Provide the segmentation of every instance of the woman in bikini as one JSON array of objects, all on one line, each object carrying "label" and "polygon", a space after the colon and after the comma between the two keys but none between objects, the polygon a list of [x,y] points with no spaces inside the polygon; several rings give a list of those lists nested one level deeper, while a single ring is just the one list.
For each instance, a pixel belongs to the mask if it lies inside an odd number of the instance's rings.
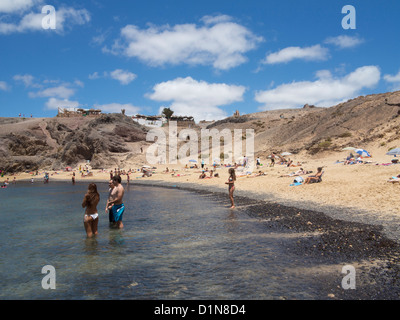
[{"label": "woman in bikini", "polygon": [[88,186],[88,190],[84,197],[82,204],[82,208],[86,208],[84,218],[84,226],[88,237],[92,237],[93,235],[97,235],[98,217],[97,205],[100,200],[100,196],[97,190],[96,184],[92,183]]},{"label": "woman in bikini", "polygon": [[234,189],[235,191],[234,181],[236,181],[235,169],[234,168],[230,168],[229,171],[229,177],[227,182],[224,183],[227,184],[228,184],[229,195],[230,201],[231,199],[231,209],[235,208],[233,195]]}]

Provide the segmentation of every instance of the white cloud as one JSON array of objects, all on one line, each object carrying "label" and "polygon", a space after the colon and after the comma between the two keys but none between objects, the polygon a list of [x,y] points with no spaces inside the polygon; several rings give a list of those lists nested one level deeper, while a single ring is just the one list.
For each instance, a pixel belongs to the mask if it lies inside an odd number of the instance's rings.
[{"label": "white cloud", "polygon": [[73,8],[70,7],[66,8],[65,7],[58,10],[57,11],[57,28],[56,30],[63,32],[65,27],[67,26],[70,28],[74,25],[83,25],[89,22],[90,22],[91,18],[90,13],[85,9],[81,9],[77,10]]},{"label": "white cloud", "polygon": [[326,70],[318,72],[316,75],[318,79],[313,82],[309,81],[295,82],[281,85],[271,90],[261,91],[257,92],[255,96],[256,101],[264,105],[259,110],[266,110],[290,108],[302,107],[306,103],[324,107],[328,107],[349,99],[354,98],[363,88],[371,88],[379,82],[380,78],[380,71],[378,67],[374,66],[365,66],[357,69],[353,72],[341,78],[335,78]]},{"label": "white cloud", "polygon": [[129,71],[120,69],[116,69],[116,70],[109,72],[105,71],[101,74],[98,73],[100,72],[95,72],[89,75],[88,78],[92,80],[94,80],[102,78],[111,78],[118,81],[123,85],[126,85],[136,79],[137,75]]},{"label": "white cloud", "polygon": [[314,61],[327,60],[329,52],[327,48],[322,47],[318,44],[310,47],[303,47],[305,48],[297,47],[288,47],[277,52],[269,54],[266,57],[263,61],[264,64],[271,64],[286,63],[298,59],[303,60]]},{"label": "white cloud", "polygon": [[396,75],[392,76],[393,75],[385,75],[384,78],[387,82],[392,82],[390,83],[396,82],[400,82],[400,70]]},{"label": "white cloud", "polygon": [[59,106],[61,108],[76,108],[80,106],[79,102],[77,101],[71,101],[67,99],[60,99],[54,98],[52,97],[47,101],[46,106],[49,109],[54,110],[58,110]]},{"label": "white cloud", "polygon": [[363,43],[365,41],[364,40],[356,36],[352,36],[342,35],[340,36],[327,38],[324,42],[327,44],[332,44],[342,49],[355,47]]},{"label": "white cloud", "polygon": [[222,15],[212,16],[206,15],[208,16],[205,16],[200,19],[204,24],[209,25],[220,23],[228,22],[232,21],[232,17],[231,17],[227,15]]},{"label": "white cloud", "polygon": [[30,8],[36,4],[42,2],[42,0],[1,0],[0,3],[0,13],[13,13],[22,11],[26,10]]},{"label": "white cloud", "polygon": [[43,87],[42,85],[36,82],[35,83],[35,79],[32,75],[28,74],[24,74],[26,75],[15,75],[13,78],[13,80],[17,82],[21,82],[28,88],[39,88]]},{"label": "white cloud", "polygon": [[61,82],[60,80],[51,80],[47,79],[43,80],[41,84],[34,83],[34,77],[30,75],[26,75],[22,76],[18,75],[13,77],[16,80],[23,81],[28,88],[40,88],[40,90],[36,92],[29,92],[28,96],[31,98],[49,98],[45,104],[47,109],[57,110],[59,108],[75,108],[80,106],[79,101],[71,101],[70,99],[75,93],[77,88],[83,87],[83,83],[79,80],[76,80],[72,83],[67,82],[63,82],[59,85],[50,87],[48,86],[57,84]]},{"label": "white cloud", "polygon": [[395,75],[391,75],[387,74],[383,77],[385,81],[392,84],[392,86],[391,90],[398,91],[396,90],[400,90],[400,71]]},{"label": "white cloud", "polygon": [[210,84],[204,81],[197,81],[189,77],[186,78],[181,78],[157,84],[153,88],[153,93],[147,95],[147,97],[155,101],[163,101],[165,102],[172,101],[170,108],[174,111],[175,115],[188,116],[193,116],[197,121],[204,120],[217,120],[227,117],[226,112],[219,107],[236,102],[242,101],[245,90],[244,86],[228,85],[223,83],[219,84]]},{"label": "white cloud", "polygon": [[83,82],[79,80],[75,80],[74,83],[76,86],[83,88],[84,87],[84,83]]},{"label": "white cloud", "polygon": [[140,112],[140,107],[133,106],[132,104],[131,104],[130,104],[110,103],[112,104],[96,105],[95,106],[96,109],[100,109],[104,112],[115,113],[121,113],[121,109],[125,109],[125,114],[129,116],[138,114],[139,110]]},{"label": "white cloud", "polygon": [[104,48],[103,51],[109,51],[115,54],[121,54],[129,57],[136,58],[152,66],[162,66],[168,64],[176,65],[180,64],[199,65],[212,65],[215,69],[226,70],[238,66],[246,61],[245,53],[255,48],[263,39],[254,35],[251,31],[240,25],[230,21],[228,16],[219,16],[213,17],[207,16],[202,19],[204,25],[188,24],[184,24],[172,26],[167,25],[161,26],[150,25],[146,30],[133,25],[128,25],[121,29],[121,38],[116,40],[111,50]]},{"label": "white cloud", "polygon": [[126,85],[133,81],[136,77],[136,75],[128,71],[120,69],[116,69],[110,73],[111,78],[119,81],[121,84]]},{"label": "white cloud", "polygon": [[40,91],[36,93],[29,93],[29,96],[33,98],[38,97],[55,97],[63,99],[67,99],[74,95],[75,94],[75,90],[67,87],[65,85],[61,85],[61,86],[49,88]]},{"label": "white cloud", "polygon": [[16,23],[14,22],[0,22],[0,34],[7,34],[28,32],[35,31],[47,31],[45,32],[53,31],[61,35],[66,29],[71,29],[75,25],[82,25],[90,21],[90,16],[89,12],[85,9],[81,9],[77,10],[73,8],[61,7],[60,9],[56,9],[56,30],[49,30],[43,29],[42,24],[42,20],[47,15],[40,12],[31,12],[24,15],[21,20]]},{"label": "white cloud", "polygon": [[100,77],[99,73],[98,72],[94,72],[94,73],[89,75],[88,78],[91,80],[99,79]]},{"label": "white cloud", "polygon": [[5,82],[4,81],[0,81],[0,90],[4,91],[8,91],[10,89],[9,85]]}]

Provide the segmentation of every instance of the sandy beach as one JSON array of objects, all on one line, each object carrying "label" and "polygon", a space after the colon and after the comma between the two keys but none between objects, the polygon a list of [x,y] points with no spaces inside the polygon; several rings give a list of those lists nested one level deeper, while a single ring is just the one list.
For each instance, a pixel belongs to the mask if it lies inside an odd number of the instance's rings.
[{"label": "sandy beach", "polygon": [[[235,196],[241,196],[264,201],[278,203],[289,206],[323,212],[334,218],[347,221],[351,221],[383,226],[385,234],[392,239],[400,242],[400,217],[398,213],[398,201],[396,197],[400,184],[386,181],[391,177],[399,175],[400,164],[391,164],[392,157],[386,155],[386,148],[368,149],[373,157],[362,159],[368,163],[348,165],[344,165],[343,161],[348,154],[344,152],[334,153],[314,158],[304,155],[296,155],[292,157],[293,163],[301,162],[303,168],[316,174],[317,167],[323,167],[323,179],[321,183],[293,186],[294,177],[282,177],[282,175],[297,171],[300,167],[289,167],[277,163],[274,167],[269,167],[270,159],[261,159],[262,166],[253,172],[263,171],[266,175],[255,177],[245,175],[241,176],[243,167],[239,167],[236,171]],[[225,183],[228,177],[228,168],[222,166],[216,169],[219,177],[199,179],[201,169],[190,168],[186,169],[183,164],[171,165],[156,165],[151,177],[143,177],[138,170],[142,165],[133,163],[129,168],[120,168],[127,170],[136,170],[130,176],[130,183],[139,185],[146,184],[227,193],[227,187]],[[103,169],[91,169],[93,176],[85,176],[79,175],[79,166],[72,171],[49,171],[50,181],[65,181],[71,183],[72,172],[76,172],[76,183],[105,182],[109,180],[111,168]],[[15,177],[17,181],[34,179],[35,183],[42,183],[44,173],[40,171],[38,177],[28,173],[4,176],[2,182],[8,178],[11,183]],[[123,184],[127,184],[127,177],[122,175]],[[166,166],[170,172],[165,174]],[[309,175],[301,175],[305,178]],[[229,200],[227,195],[227,206]]]}]

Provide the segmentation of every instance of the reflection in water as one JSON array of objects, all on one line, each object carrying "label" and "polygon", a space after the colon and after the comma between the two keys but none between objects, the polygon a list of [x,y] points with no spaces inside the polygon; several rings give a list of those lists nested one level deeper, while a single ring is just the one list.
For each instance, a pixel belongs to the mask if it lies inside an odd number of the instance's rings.
[{"label": "reflection in water", "polygon": [[[283,294],[288,298],[312,298],[319,295],[319,284],[314,285],[307,293],[302,292],[305,281],[309,287],[313,285],[312,276],[300,277],[292,271],[298,266],[306,268],[311,262],[292,257],[286,250],[286,246],[297,241],[296,235],[286,238],[279,233],[272,234],[259,220],[250,218],[244,209],[231,210],[216,198],[174,189],[139,187],[133,183],[125,188],[124,202],[126,207],[124,215],[124,230],[109,228],[108,214],[101,212],[99,216],[98,236],[88,239],[82,225],[81,200],[87,188],[86,184],[51,183],[44,185],[18,184],[7,189],[7,199],[4,210],[7,214],[0,221],[1,263],[0,268],[11,267],[13,274],[2,269],[2,288],[0,298],[7,299],[107,299],[111,298],[128,299],[262,299],[279,297]],[[29,280],[28,274],[35,274],[47,263],[55,266],[57,273],[57,290],[45,293],[40,285],[40,279]],[[99,208],[104,208],[109,187],[105,184],[98,184],[100,198]],[[285,270],[285,277],[278,276]],[[62,205],[69,202],[70,206]]]},{"label": "reflection in water", "polygon": [[225,222],[225,224],[224,224],[229,234],[236,234],[239,230],[239,225],[240,225],[237,217],[237,213],[233,210],[229,210],[229,213]]},{"label": "reflection in water", "polygon": [[125,242],[123,235],[123,230],[116,229],[114,228],[110,228],[110,231],[108,232],[109,244],[112,248],[113,247],[123,246]]},{"label": "reflection in water", "polygon": [[97,254],[98,245],[98,241],[96,237],[87,238],[87,236],[84,241],[85,245],[84,249],[85,253],[89,254],[90,255]]}]

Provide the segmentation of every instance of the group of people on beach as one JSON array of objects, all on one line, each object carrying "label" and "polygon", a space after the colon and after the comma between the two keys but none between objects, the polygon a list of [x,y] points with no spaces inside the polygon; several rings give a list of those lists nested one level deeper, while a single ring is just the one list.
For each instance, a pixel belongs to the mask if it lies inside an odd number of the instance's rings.
[{"label": "group of people on beach", "polygon": [[[125,208],[123,201],[124,189],[121,183],[121,179],[119,175],[115,175],[112,180],[109,181],[109,193],[105,209],[105,212],[108,213],[109,217],[110,226],[122,229],[123,227],[122,219]],[[88,237],[92,237],[98,234],[98,226],[99,216],[97,206],[100,201],[100,196],[97,190],[97,185],[94,183],[90,183],[82,203],[82,208],[86,208],[84,216],[84,226]]]},{"label": "group of people on beach", "polygon": [[[230,168],[228,172],[229,174],[228,181],[224,183],[228,185],[228,192],[231,203],[231,207],[229,208],[235,208],[234,199],[233,195],[235,188],[234,182],[236,181],[236,177],[235,168]],[[313,175],[309,175],[305,180],[303,180],[305,185],[306,184],[317,183],[322,181],[323,169],[323,167],[318,167],[317,169],[317,173]],[[306,171],[304,171],[301,167],[301,172],[298,171],[296,175],[297,176],[301,173],[311,173]],[[259,172],[256,176],[266,175],[260,171]]]}]

